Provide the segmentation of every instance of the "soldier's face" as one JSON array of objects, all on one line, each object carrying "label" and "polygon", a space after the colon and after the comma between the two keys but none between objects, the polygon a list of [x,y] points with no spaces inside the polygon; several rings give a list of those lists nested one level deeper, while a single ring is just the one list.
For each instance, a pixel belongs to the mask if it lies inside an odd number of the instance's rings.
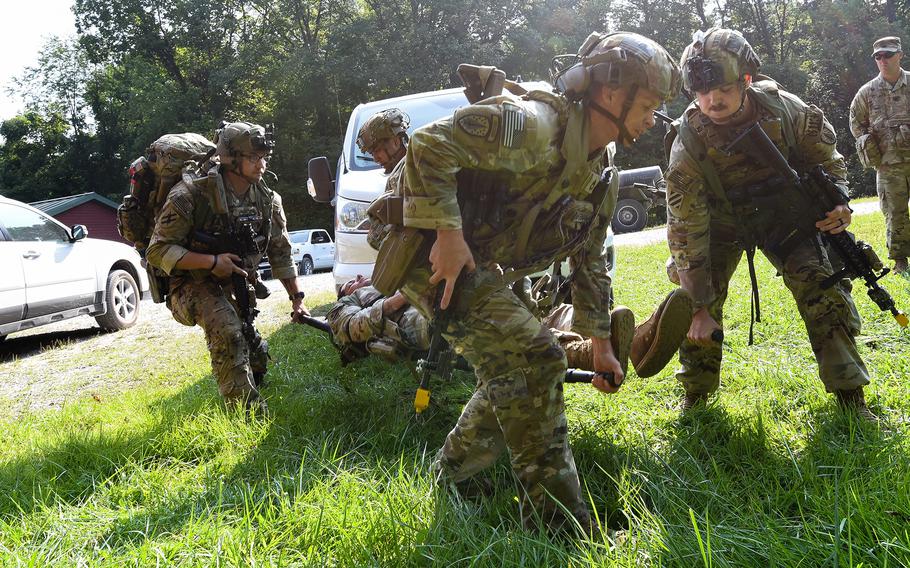
[{"label": "soldier's face", "polygon": [[707,91],[696,91],[696,99],[699,109],[714,122],[721,123],[730,118],[740,107],[742,103],[743,89],[742,83],[738,82],[731,82]]},{"label": "soldier's face", "polygon": [[384,139],[376,144],[371,153],[375,161],[384,168],[386,172],[390,172],[397,163],[397,157],[402,145],[401,139],[397,137]]},{"label": "soldier's face", "polygon": [[243,155],[240,161],[241,167],[242,176],[248,179],[255,179],[260,180],[266,169],[269,157],[268,154],[254,153],[256,154],[247,154]]},{"label": "soldier's face", "polygon": [[902,57],[902,52],[897,52],[889,57],[884,57],[890,54],[887,52],[880,52],[874,55],[875,59],[876,65],[880,73],[887,75],[894,75],[900,66],[900,61]]},{"label": "soldier's face", "polygon": [[[655,124],[653,112],[660,106],[661,100],[658,95],[647,89],[639,89],[636,94],[631,107],[624,121],[625,126],[631,136],[631,140],[627,139],[623,141],[625,145],[630,145]],[[601,91],[601,100],[598,102],[612,114],[617,117],[621,116],[628,91],[624,89],[610,89],[605,87]]]}]

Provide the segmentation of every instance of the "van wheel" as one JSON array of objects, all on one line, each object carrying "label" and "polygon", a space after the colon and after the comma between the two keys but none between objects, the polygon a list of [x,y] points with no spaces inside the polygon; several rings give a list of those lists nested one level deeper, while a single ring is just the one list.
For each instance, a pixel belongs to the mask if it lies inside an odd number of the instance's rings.
[{"label": "van wheel", "polygon": [[122,330],[133,326],[138,318],[140,295],[138,287],[134,279],[127,271],[117,269],[111,272],[108,277],[105,298],[106,312],[95,318],[101,328],[108,331]]},{"label": "van wheel", "polygon": [[314,269],[314,265],[312,259],[306,255],[301,261],[299,265],[299,275],[309,275],[313,274]]},{"label": "van wheel", "polygon": [[638,231],[642,229],[646,226],[648,218],[647,212],[645,206],[641,203],[633,199],[622,199],[618,201],[612,222],[612,227],[615,233],[622,233]]}]

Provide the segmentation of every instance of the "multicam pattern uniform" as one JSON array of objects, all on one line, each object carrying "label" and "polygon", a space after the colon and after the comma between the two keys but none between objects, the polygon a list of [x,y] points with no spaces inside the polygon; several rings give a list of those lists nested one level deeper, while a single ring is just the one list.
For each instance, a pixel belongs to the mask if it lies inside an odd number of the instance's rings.
[{"label": "multicam pattern uniform", "polygon": [[428,320],[410,305],[389,314],[384,314],[383,309],[385,298],[379,291],[370,286],[365,286],[339,299],[326,316],[327,321],[331,327],[334,341],[340,346],[352,344],[364,344],[367,350],[371,353],[387,357],[415,351],[422,351],[429,348],[429,327]]},{"label": "multicam pattern uniform", "polygon": [[[414,133],[406,158],[404,225],[424,229],[461,229],[455,174],[464,169],[494,172],[503,180],[506,194],[499,202],[501,223],[485,222],[474,229],[472,250],[479,269],[461,282],[452,307],[455,314],[443,335],[476,370],[477,388],[438,455],[436,466],[441,482],[461,482],[493,463],[507,447],[520,487],[523,522],[557,525],[563,520],[557,500],[583,524],[589,520],[568,438],[561,378],[566,370],[566,358],[556,339],[506,285],[513,279],[501,269],[546,268],[554,259],[569,253],[572,265],[579,267],[571,289],[575,307],[573,331],[586,336],[610,337],[609,301],[611,284],[606,263],[604,241],[616,201],[618,176],[614,173],[604,201],[596,207],[586,201],[599,180],[605,153],[587,156],[588,131],[583,107],[549,93],[533,92],[521,99],[505,96],[465,108]],[[402,292],[429,318],[434,294],[427,261],[423,259],[410,273]],[[518,245],[523,228],[530,235],[525,251]],[[589,238],[572,240],[577,233]]]},{"label": "multicam pattern uniform", "polygon": [[850,112],[850,125],[853,135],[858,138],[869,133],[877,143],[881,154],[881,165],[877,168],[877,192],[886,222],[886,238],[889,258],[898,259],[910,257],[910,212],[907,205],[910,200],[910,72],[902,70],[899,80],[892,86],[880,75],[863,86],[857,93],[852,102]]},{"label": "multicam pattern uniform", "polygon": [[[208,270],[183,271],[175,268],[175,264],[189,251],[206,252],[193,238],[194,230],[210,234],[224,231],[222,220],[215,214],[210,200],[215,190],[215,179],[211,176],[197,178],[191,186],[182,181],[171,190],[159,216],[147,253],[148,261],[171,275],[167,304],[177,321],[187,326],[200,325],[205,332],[213,370],[221,395],[227,400],[252,400],[258,397],[253,376],[261,376],[266,372],[267,356],[263,348],[252,352],[243,334],[230,280],[216,281]],[[292,278],[296,276],[282,203],[279,195],[261,183],[255,185],[240,199],[229,190],[225,191],[231,218],[252,217],[259,252],[243,258],[243,268],[253,277],[259,277],[256,269],[263,255],[268,254],[273,275],[277,278]],[[255,297],[250,294],[251,302],[255,306]],[[222,175],[213,168],[212,175]]]},{"label": "multicam pattern uniform", "polygon": [[[690,292],[698,307],[705,306],[716,321],[721,323],[730,280],[743,254],[743,239],[749,237],[738,232],[742,227],[729,201],[714,194],[696,160],[685,148],[681,134],[673,142],[667,178],[668,206],[668,242],[683,288]],[[833,272],[827,253],[814,239],[808,239],[783,259],[764,251],[793,295],[805,324],[826,390],[850,390],[869,383],[868,373],[857,351],[854,336],[859,333],[859,319],[846,286],[840,284],[823,291],[818,284]],[[748,94],[758,109],[761,126],[798,171],[819,164],[830,174],[844,180],[846,172],[844,161],[835,148],[835,133],[819,108],[807,105],[792,94],[778,90],[775,83],[763,82],[753,85]],[[717,127],[693,104],[684,113],[681,127],[692,127],[703,144],[725,191],[765,181],[773,176],[770,170],[757,166],[754,160],[742,154],[727,155],[720,151],[739,133]],[[702,347],[686,340],[680,350],[681,369],[676,375],[688,393],[709,394],[718,388],[720,380],[721,346]],[[784,107],[783,120],[788,121],[794,135],[795,149],[787,149],[781,120],[759,101],[778,96]],[[779,207],[788,208],[789,200],[782,196]]]}]

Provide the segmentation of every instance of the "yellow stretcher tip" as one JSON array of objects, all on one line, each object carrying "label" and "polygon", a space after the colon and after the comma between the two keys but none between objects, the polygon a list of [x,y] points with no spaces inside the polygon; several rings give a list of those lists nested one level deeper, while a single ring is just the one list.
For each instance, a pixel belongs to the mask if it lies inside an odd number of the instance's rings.
[{"label": "yellow stretcher tip", "polygon": [[897,314],[893,316],[902,328],[906,328],[908,325],[908,317],[906,314],[902,313]]},{"label": "yellow stretcher tip", "polygon": [[422,413],[429,405],[430,395],[430,391],[422,388],[418,388],[416,392],[414,402],[415,412],[418,414]]}]

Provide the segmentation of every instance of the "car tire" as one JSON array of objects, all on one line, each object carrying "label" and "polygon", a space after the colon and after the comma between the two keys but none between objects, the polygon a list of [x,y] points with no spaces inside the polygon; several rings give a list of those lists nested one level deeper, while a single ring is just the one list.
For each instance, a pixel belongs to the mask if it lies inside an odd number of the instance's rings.
[{"label": "car tire", "polygon": [[101,328],[108,331],[117,331],[132,327],[138,319],[139,305],[141,297],[139,289],[133,277],[127,271],[117,269],[111,272],[108,277],[105,296],[106,312],[95,318]]},{"label": "car tire", "polygon": [[309,275],[313,274],[314,269],[314,265],[312,259],[306,255],[301,261],[298,268],[299,271],[299,275]]},{"label": "car tire", "polygon": [[635,199],[620,199],[617,203],[612,222],[612,228],[616,234],[638,231],[642,229],[646,226],[648,219],[647,211],[644,205]]}]

